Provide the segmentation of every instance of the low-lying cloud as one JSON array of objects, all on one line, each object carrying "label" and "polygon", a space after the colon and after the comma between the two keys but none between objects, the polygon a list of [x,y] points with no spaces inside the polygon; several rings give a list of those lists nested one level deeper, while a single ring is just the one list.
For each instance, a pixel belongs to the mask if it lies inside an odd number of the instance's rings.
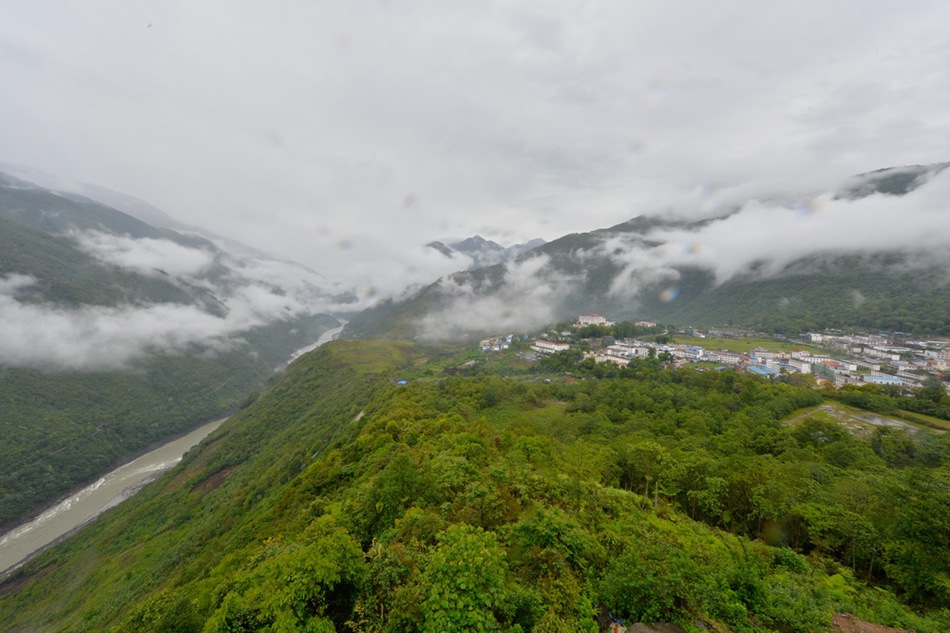
[{"label": "low-lying cloud", "polygon": [[100,260],[143,274],[152,276],[161,275],[181,276],[186,275],[198,275],[205,271],[214,261],[214,254],[205,250],[187,247],[169,240],[148,238],[137,239],[129,236],[90,231],[79,233],[74,233],[73,237],[81,249]]},{"label": "low-lying cloud", "polygon": [[659,229],[649,234],[650,239],[662,243],[654,248],[624,248],[622,244],[608,240],[603,249],[624,266],[624,275],[634,277],[642,270],[656,269],[671,270],[680,266],[697,266],[714,270],[718,282],[723,282],[755,265],[757,274],[767,276],[780,273],[785,266],[801,258],[827,253],[850,254],[889,251],[930,254],[935,257],[945,256],[950,245],[950,226],[947,201],[950,197],[950,170],[945,170],[903,197],[878,193],[857,199],[837,198],[831,193],[794,203],[752,200],[727,217],[712,221],[698,229]]},{"label": "low-lying cloud", "polygon": [[218,318],[190,306],[163,304],[146,307],[87,307],[69,310],[45,304],[22,303],[14,296],[17,290],[29,288],[36,280],[22,276],[0,278],[0,318],[4,324],[0,337],[0,358],[5,365],[49,369],[88,370],[120,368],[149,351],[181,352],[197,342],[217,350],[228,346],[227,334],[253,324],[254,320],[236,312],[226,318]]},{"label": "low-lying cloud", "polygon": [[[205,309],[202,304],[156,303],[150,305],[86,306],[69,307],[36,300],[37,279],[20,273],[0,277],[0,361],[1,365],[52,370],[107,370],[123,368],[151,353],[187,353],[199,350],[226,351],[241,343],[241,334],[254,327],[340,308],[315,282],[322,281],[316,273],[293,263],[259,258],[234,258],[226,253],[187,247],[168,240],[134,238],[101,233],[82,233],[73,236],[82,249],[102,262],[148,276],[157,276],[187,289],[201,288],[214,298],[215,310]],[[215,263],[215,275],[207,274]]]},{"label": "low-lying cloud", "polygon": [[[607,258],[620,270],[609,283],[609,296],[635,306],[638,294],[645,289],[660,289],[661,300],[675,302],[681,267],[697,267],[712,271],[718,284],[742,273],[763,277],[779,275],[791,264],[804,259],[891,252],[903,252],[902,266],[915,267],[950,262],[950,168],[932,175],[919,188],[900,196],[877,193],[856,199],[828,195],[754,199],[731,206],[733,213],[698,224],[658,225],[641,236],[629,233],[607,234],[595,247],[573,254],[583,265]],[[583,279],[560,275],[551,269],[549,257],[539,256],[506,265],[502,283],[489,292],[478,290],[465,276],[441,281],[441,291],[450,303],[422,320],[419,330],[421,337],[439,339],[459,338],[480,332],[531,331],[564,317],[560,299]],[[851,299],[859,307],[867,298],[855,290]],[[685,219],[690,213],[678,208],[667,216]]]},{"label": "low-lying cloud", "polygon": [[442,295],[449,298],[449,306],[424,316],[418,328],[421,338],[429,340],[454,340],[482,332],[521,332],[535,330],[556,320],[564,292],[569,286],[580,283],[580,279],[558,274],[549,268],[550,258],[544,254],[517,261],[511,261],[504,266],[504,280],[495,291],[485,294],[478,289],[464,276],[447,277],[439,282]]}]

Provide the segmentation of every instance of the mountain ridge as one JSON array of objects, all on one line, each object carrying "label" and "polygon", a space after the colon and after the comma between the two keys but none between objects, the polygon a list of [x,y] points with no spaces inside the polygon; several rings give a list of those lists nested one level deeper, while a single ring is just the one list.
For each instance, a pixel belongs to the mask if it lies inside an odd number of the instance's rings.
[{"label": "mountain ridge", "polygon": [[507,261],[537,248],[546,242],[542,239],[536,238],[523,243],[505,247],[491,240],[486,239],[477,234],[461,240],[449,241],[434,241],[425,245],[439,252],[450,259],[460,256],[471,259],[470,269],[485,267]]},{"label": "mountain ridge", "polygon": [[[731,324],[794,335],[808,328],[855,326],[943,334],[950,334],[950,293],[945,272],[948,237],[943,203],[949,163],[883,169],[852,178],[836,192],[784,201],[752,200],[714,216],[697,219],[642,215],[606,228],[562,236],[508,262],[448,276],[422,290],[407,301],[380,304],[350,323],[350,334],[415,339],[473,339],[484,334],[506,330],[526,331],[591,310],[618,320],[654,320],[678,325]],[[917,228],[908,212],[916,213],[929,228]],[[788,238],[775,230],[788,229]]]}]

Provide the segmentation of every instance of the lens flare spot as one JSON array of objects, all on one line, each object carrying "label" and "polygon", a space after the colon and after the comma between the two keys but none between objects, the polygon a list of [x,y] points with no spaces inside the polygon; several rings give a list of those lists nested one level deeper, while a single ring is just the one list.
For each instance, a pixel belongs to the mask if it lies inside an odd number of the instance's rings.
[{"label": "lens flare spot", "polygon": [[808,209],[811,214],[818,214],[822,212],[826,209],[827,205],[827,201],[823,198],[815,198],[808,204]]},{"label": "lens flare spot", "polygon": [[698,243],[693,243],[686,246],[686,254],[691,255],[698,255],[702,250],[702,244]]},{"label": "lens flare spot", "polygon": [[680,293],[680,288],[672,286],[663,290],[659,293],[659,297],[661,301],[668,303],[674,301],[679,297]]}]

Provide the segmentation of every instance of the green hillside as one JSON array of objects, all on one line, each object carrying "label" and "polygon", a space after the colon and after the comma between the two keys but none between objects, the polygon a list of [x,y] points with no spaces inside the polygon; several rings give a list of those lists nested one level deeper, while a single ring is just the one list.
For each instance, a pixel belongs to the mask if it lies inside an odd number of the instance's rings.
[{"label": "green hillside", "polygon": [[673,622],[689,631],[830,631],[833,614],[846,611],[869,621],[934,633],[950,629],[950,544],[950,445],[948,436],[883,430],[856,436],[818,415],[785,419],[824,400],[819,391],[728,372],[669,371],[650,359],[625,370],[575,369],[575,376],[510,372],[505,379],[484,363],[470,376],[442,374],[466,357],[403,343],[338,340],[306,356],[161,479],[69,540],[39,556],[0,583],[0,618],[7,630],[134,631],[598,631],[614,616],[627,621]]},{"label": "green hillside", "polygon": [[736,277],[696,297],[646,309],[644,313],[650,318],[677,324],[730,324],[793,335],[803,332],[830,328],[851,327],[875,330],[944,335],[950,334],[950,276],[944,266],[910,266],[908,254],[890,253],[871,256],[832,256],[820,261],[814,258],[797,262],[776,276],[765,279],[750,275]]}]

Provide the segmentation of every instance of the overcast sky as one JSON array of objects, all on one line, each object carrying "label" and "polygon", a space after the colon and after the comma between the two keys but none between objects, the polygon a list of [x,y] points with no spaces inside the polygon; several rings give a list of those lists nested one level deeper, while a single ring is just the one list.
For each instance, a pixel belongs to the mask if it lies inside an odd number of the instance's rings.
[{"label": "overcast sky", "polygon": [[568,2],[162,0],[25,0],[8,5],[0,22],[0,161],[30,165],[64,179],[94,183],[144,199],[180,219],[313,266],[332,279],[385,291],[444,272],[436,254],[418,247],[433,239],[480,234],[505,244],[609,226],[646,211],[711,212],[725,190],[747,193],[822,190],[852,174],[889,166],[950,160],[950,4],[943,2]]}]

